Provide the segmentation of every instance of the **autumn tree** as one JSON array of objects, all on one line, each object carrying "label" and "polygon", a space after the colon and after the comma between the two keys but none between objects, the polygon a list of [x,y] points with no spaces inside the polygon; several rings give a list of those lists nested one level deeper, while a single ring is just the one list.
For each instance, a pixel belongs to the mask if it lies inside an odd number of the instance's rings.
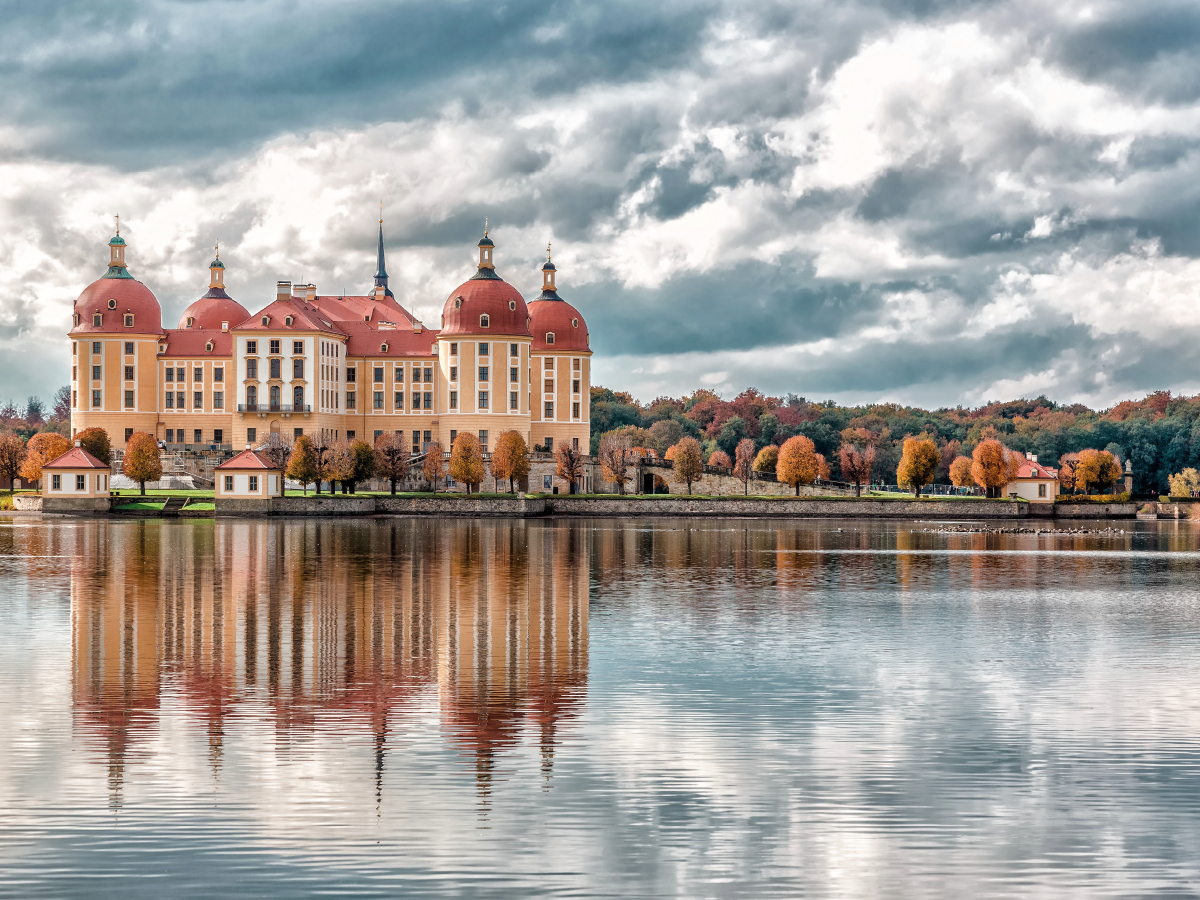
[{"label": "autumn tree", "polygon": [[951,483],[958,487],[972,487],[975,483],[972,474],[972,458],[964,456],[957,456],[950,464],[948,472]]},{"label": "autumn tree", "polygon": [[817,478],[818,470],[815,447],[811,439],[803,435],[795,435],[787,440],[780,449],[776,466],[776,477],[779,481],[793,486],[798,497],[800,484],[809,485]]},{"label": "autumn tree", "polygon": [[431,491],[436,493],[439,483],[446,473],[446,466],[443,449],[440,442],[436,441],[428,445],[422,465],[423,474],[431,486]]},{"label": "autumn tree", "polygon": [[301,483],[305,497],[307,493],[307,484],[320,480],[320,463],[311,438],[302,434],[296,438],[286,469],[286,476],[294,481]]},{"label": "autumn tree", "polygon": [[348,449],[351,459],[350,475],[345,482],[348,486],[351,494],[355,494],[357,484],[371,478],[375,473],[375,465],[376,459],[374,449],[369,443],[362,439],[355,439],[349,443]]},{"label": "autumn tree", "polygon": [[24,417],[27,422],[32,425],[39,425],[45,422],[45,405],[41,398],[31,395],[28,399]]},{"label": "autumn tree", "polygon": [[293,451],[293,443],[285,436],[277,432],[270,434],[266,441],[256,448],[255,452],[267,460],[272,467],[281,470],[286,470]]},{"label": "autumn tree", "polygon": [[839,459],[843,479],[855,485],[856,497],[861,497],[862,486],[870,482],[872,469],[875,458],[875,447],[870,445],[860,446],[846,441],[839,449]]},{"label": "autumn tree", "polygon": [[708,460],[707,465],[715,467],[732,468],[732,462],[727,454],[722,450],[716,450],[710,456]]},{"label": "autumn tree", "polygon": [[583,478],[583,455],[572,446],[564,443],[555,451],[556,461],[556,472],[557,476],[568,482],[568,493],[576,493],[576,486]]},{"label": "autumn tree", "polygon": [[689,496],[692,492],[691,486],[700,479],[703,471],[702,452],[699,442],[695,438],[685,437],[671,448],[673,452],[671,458],[676,483],[685,483]]},{"label": "autumn tree", "polygon": [[938,469],[938,475],[941,477],[949,477],[950,473],[950,469],[955,459],[961,457],[962,443],[956,439],[951,439],[940,450],[940,463]]},{"label": "autumn tree", "polygon": [[397,483],[408,476],[411,465],[411,459],[406,440],[402,432],[382,433],[376,440],[374,446],[376,475],[390,482],[391,495],[395,496]]},{"label": "autumn tree", "polygon": [[1078,460],[1078,453],[1074,452],[1063,454],[1060,458],[1058,472],[1058,479],[1061,493],[1070,494],[1076,492],[1075,466]]},{"label": "autumn tree", "polygon": [[466,485],[468,495],[483,482],[485,470],[481,446],[477,437],[472,432],[459,432],[452,446],[449,468],[451,478]]},{"label": "autumn tree", "polygon": [[111,466],[112,460],[112,448],[108,433],[101,427],[90,427],[76,434],[73,439],[79,442],[80,447],[100,461]]},{"label": "autumn tree", "polygon": [[734,470],[735,477],[742,481],[744,488],[744,495],[748,495],[748,482],[753,478],[755,452],[753,439],[745,438],[739,442],[735,449]]},{"label": "autumn tree", "polygon": [[764,473],[775,474],[779,455],[779,447],[773,444],[763,447],[758,453],[753,465],[754,471]]},{"label": "autumn tree", "polygon": [[515,481],[526,477],[530,471],[530,463],[528,447],[523,437],[516,430],[506,430],[499,435],[491,456],[490,471],[498,486],[499,481],[508,480],[511,494],[515,489]]},{"label": "autumn tree", "polygon": [[349,443],[339,440],[331,443],[325,456],[322,468],[322,479],[330,483],[330,493],[336,493],[335,484],[340,482],[344,494],[354,473],[354,456]]},{"label": "autumn tree", "polygon": [[139,494],[145,496],[145,483],[157,481],[162,477],[162,467],[157,442],[153,436],[145,432],[135,432],[126,443],[126,447],[122,462],[122,474],[139,484]]},{"label": "autumn tree", "polygon": [[815,457],[817,465],[817,476],[818,480],[823,480],[827,481],[831,479],[831,470],[825,456],[820,453],[816,453]]},{"label": "autumn tree", "polygon": [[639,455],[636,451],[629,436],[618,432],[611,432],[602,436],[599,445],[598,459],[606,480],[616,484],[619,495],[624,495],[626,482],[629,478],[629,470],[634,464]]},{"label": "autumn tree", "polygon": [[16,434],[8,433],[0,433],[0,479],[8,480],[10,484],[10,491],[15,489],[15,480],[19,475],[27,454],[25,442]]},{"label": "autumn tree", "polygon": [[28,482],[40,481],[42,473],[42,467],[68,451],[71,446],[70,442],[62,435],[52,432],[41,432],[31,437],[26,447],[27,453],[20,469],[20,476]]},{"label": "autumn tree", "polygon": [[69,385],[64,385],[58,389],[53,398],[52,420],[58,422],[68,422],[70,418],[72,393]]},{"label": "autumn tree", "polygon": [[330,464],[330,457],[334,450],[334,443],[325,428],[319,428],[309,440],[309,445],[316,458],[317,472],[315,480],[315,492],[320,495],[322,482],[328,480],[327,474]]},{"label": "autumn tree", "polygon": [[1113,484],[1121,477],[1121,470],[1112,453],[1105,450],[1086,449],[1079,452],[1078,460],[1075,466],[1075,484],[1086,493],[1092,493],[1091,488],[1107,488],[1109,491],[1098,491],[1102,493],[1111,492]]},{"label": "autumn tree", "polygon": [[1200,476],[1195,468],[1184,468],[1180,473],[1169,476],[1169,493],[1171,497],[1193,497],[1200,491]]},{"label": "autumn tree", "polygon": [[902,455],[897,471],[897,485],[912,487],[915,497],[919,499],[921,489],[935,479],[941,458],[937,445],[932,439],[925,437],[908,437],[904,439]]},{"label": "autumn tree", "polygon": [[1020,459],[995,438],[988,438],[977,444],[972,454],[971,476],[975,483],[986,490],[987,497],[992,498],[1000,497],[1003,488],[1016,477]]}]

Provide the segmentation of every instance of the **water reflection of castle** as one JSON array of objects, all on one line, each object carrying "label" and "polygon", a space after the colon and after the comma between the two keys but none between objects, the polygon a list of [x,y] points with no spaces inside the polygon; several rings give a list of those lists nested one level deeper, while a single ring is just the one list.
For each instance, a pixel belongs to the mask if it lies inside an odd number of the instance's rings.
[{"label": "water reflection of castle", "polygon": [[291,735],[336,721],[337,728],[369,728],[375,739],[378,771],[382,771],[388,736],[407,705],[436,701],[447,736],[474,757],[480,791],[486,793],[495,754],[534,728],[549,775],[559,722],[574,715],[584,696],[587,675],[589,543],[579,523],[445,522],[435,526],[413,519],[348,527],[344,524],[253,521],[85,528],[75,531],[72,568],[73,684],[77,729],[107,760],[114,793],[119,793],[123,772],[157,728],[160,703],[168,696],[206,726],[214,766],[220,761],[224,737],[234,715],[259,715],[268,708],[276,728]]}]

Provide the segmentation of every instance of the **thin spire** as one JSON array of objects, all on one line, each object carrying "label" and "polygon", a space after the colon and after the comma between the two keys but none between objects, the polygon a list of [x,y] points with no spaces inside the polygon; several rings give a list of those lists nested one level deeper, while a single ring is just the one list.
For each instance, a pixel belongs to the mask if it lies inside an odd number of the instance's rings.
[{"label": "thin spire", "polygon": [[488,234],[488,218],[489,217],[485,216],[485,238]]},{"label": "thin spire", "polygon": [[114,216],[116,223],[116,235],[120,235],[119,224],[119,214]]},{"label": "thin spire", "polygon": [[376,286],[382,286],[386,288],[388,284],[388,276],[386,271],[384,238],[381,219],[379,224],[378,239],[377,262],[377,271],[375,275],[375,282]]},{"label": "thin spire", "polygon": [[549,241],[546,248],[547,256],[547,261],[551,261],[551,245]]}]

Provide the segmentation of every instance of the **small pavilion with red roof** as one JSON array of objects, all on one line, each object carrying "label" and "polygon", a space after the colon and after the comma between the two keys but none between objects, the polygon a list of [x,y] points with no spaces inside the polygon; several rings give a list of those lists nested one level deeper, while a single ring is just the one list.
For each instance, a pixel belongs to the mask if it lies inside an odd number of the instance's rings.
[{"label": "small pavilion with red roof", "polygon": [[77,443],[74,447],[43,466],[43,510],[107,510],[110,506],[109,484],[112,468],[95,457]]},{"label": "small pavilion with red roof", "polygon": [[215,469],[216,481],[215,499],[218,505],[223,500],[268,500],[283,494],[283,472],[263,455],[248,447]]},{"label": "small pavilion with red roof", "polygon": [[1057,470],[1038,463],[1037,455],[1031,455],[1021,461],[1015,478],[1007,484],[1006,494],[1035,503],[1052,503],[1057,499],[1059,486]]}]

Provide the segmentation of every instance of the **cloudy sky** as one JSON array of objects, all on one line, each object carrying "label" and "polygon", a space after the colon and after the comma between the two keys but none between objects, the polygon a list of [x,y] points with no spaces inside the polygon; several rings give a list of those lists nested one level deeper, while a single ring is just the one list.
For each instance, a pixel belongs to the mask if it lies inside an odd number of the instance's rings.
[{"label": "cloudy sky", "polygon": [[1200,8],[1195,3],[882,0],[875,2],[550,2],[546,0],[131,2],[7,4],[0,46],[0,340],[0,398],[52,393],[69,376],[65,336],[74,297],[104,271],[113,213],[120,213],[132,272],[158,294],[168,326],[205,289],[212,246],[220,240],[230,293],[253,311],[270,299],[276,278],[315,282],[322,293],[361,292],[372,283],[377,203],[384,200],[393,289],[427,324],[436,325],[445,296],[473,270],[474,244],[489,217],[500,274],[532,298],[546,241],[553,241],[561,293],[583,311],[592,330],[597,382],[647,398],[710,386],[729,396],[745,386],[843,401],[893,400],[939,406],[1039,395],[1102,406],[1158,388],[1200,392],[1200,322],[1195,312],[1200,263]]}]

